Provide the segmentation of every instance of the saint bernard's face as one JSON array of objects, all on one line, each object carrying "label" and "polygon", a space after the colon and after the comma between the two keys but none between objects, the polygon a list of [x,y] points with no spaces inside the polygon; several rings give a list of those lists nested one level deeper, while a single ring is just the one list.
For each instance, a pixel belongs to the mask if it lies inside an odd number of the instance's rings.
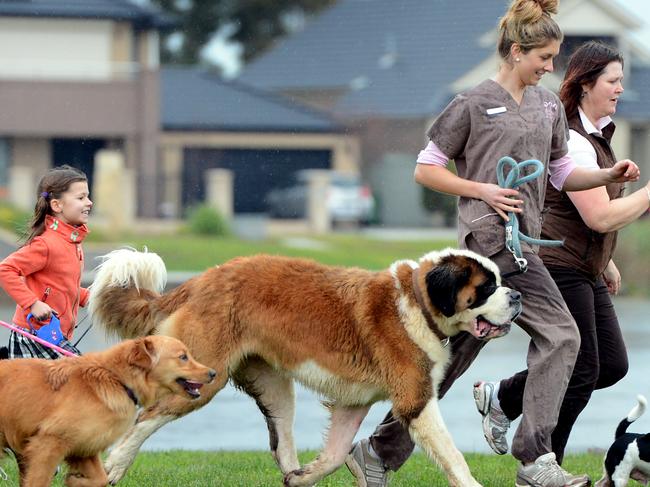
[{"label": "saint bernard's face", "polygon": [[490,260],[470,251],[449,249],[445,251],[428,254],[421,259],[420,266],[427,269],[425,279],[428,297],[434,308],[433,317],[445,328],[454,327],[459,331],[466,331],[480,339],[489,339],[505,335],[509,331],[511,322],[522,312],[521,293],[502,286],[498,267]]}]

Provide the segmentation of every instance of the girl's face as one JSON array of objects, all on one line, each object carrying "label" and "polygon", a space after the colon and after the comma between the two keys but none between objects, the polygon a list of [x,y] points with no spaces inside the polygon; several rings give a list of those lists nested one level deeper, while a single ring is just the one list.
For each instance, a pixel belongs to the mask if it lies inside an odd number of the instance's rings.
[{"label": "girl's face", "polygon": [[585,112],[597,119],[615,114],[618,99],[624,90],[622,85],[623,75],[623,67],[621,63],[617,61],[613,61],[608,64],[592,86],[583,86],[583,91],[584,95],[581,100],[580,104]]},{"label": "girl's face", "polygon": [[537,85],[543,76],[548,72],[554,72],[553,59],[559,54],[561,42],[557,40],[553,40],[544,46],[532,49],[526,53],[521,52],[518,45],[513,45],[513,62],[515,71],[517,72],[523,85]]},{"label": "girl's face", "polygon": [[89,191],[87,181],[78,181],[72,183],[59,199],[52,199],[50,204],[55,216],[64,222],[71,225],[79,225],[86,224],[89,218],[89,214],[93,204],[89,197]]}]

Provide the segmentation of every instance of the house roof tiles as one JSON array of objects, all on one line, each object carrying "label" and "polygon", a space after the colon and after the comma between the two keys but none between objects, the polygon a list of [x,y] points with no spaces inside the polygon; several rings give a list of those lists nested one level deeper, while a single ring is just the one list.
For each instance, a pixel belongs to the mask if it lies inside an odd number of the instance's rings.
[{"label": "house roof tiles", "polygon": [[164,130],[198,130],[243,131],[298,132],[335,132],[343,130],[328,114],[291,102],[284,98],[246,86],[238,82],[229,82],[200,68],[167,67],[161,70],[162,125]]},{"label": "house roof tiles", "polygon": [[275,90],[308,89],[358,86],[338,101],[334,111],[347,117],[377,114],[399,117],[432,114],[449,98],[450,84],[489,56],[494,50],[494,40],[483,44],[480,39],[493,29],[506,7],[504,0],[457,1],[451,0],[342,0],[309,23],[304,30],[280,42],[275,48],[252,62],[243,72],[241,79],[252,85]]}]

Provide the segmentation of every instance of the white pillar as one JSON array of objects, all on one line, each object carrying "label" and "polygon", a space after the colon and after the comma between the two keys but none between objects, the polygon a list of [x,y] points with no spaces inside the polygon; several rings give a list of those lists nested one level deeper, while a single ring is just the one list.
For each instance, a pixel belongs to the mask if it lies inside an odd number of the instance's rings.
[{"label": "white pillar", "polygon": [[35,172],[34,168],[26,166],[18,166],[14,165],[9,168],[8,177],[9,175],[9,200],[11,204],[23,210],[29,211],[33,211],[35,203],[35,197],[37,189],[37,182],[35,176]]},{"label": "white pillar", "polygon": [[133,226],[136,206],[134,174],[132,170],[126,170],[123,153],[116,150],[100,150],[95,154],[94,171],[94,184],[90,194],[94,204],[92,217],[90,225],[102,227],[106,230],[119,232],[128,229]]},{"label": "white pillar", "polygon": [[233,175],[233,171],[225,169],[211,169],[206,171],[206,204],[216,209],[227,221],[231,221],[234,213],[233,184],[234,179]]},{"label": "white pillar", "polygon": [[326,201],[330,178],[330,171],[326,170],[307,170],[308,187],[307,210],[307,217],[311,230],[317,234],[327,234],[332,228],[331,219],[327,206]]}]

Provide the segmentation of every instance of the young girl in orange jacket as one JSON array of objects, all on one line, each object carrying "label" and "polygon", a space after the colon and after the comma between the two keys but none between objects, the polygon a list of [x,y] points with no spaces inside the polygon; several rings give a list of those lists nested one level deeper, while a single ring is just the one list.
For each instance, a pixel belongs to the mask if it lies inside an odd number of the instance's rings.
[{"label": "young girl in orange jacket", "polygon": [[[75,353],[80,354],[70,343],[75,325],[79,306],[85,306],[89,294],[87,289],[80,287],[84,263],[84,257],[81,244],[88,232],[86,225],[92,205],[89,195],[87,176],[82,172],[67,165],[51,169],[42,178],[38,186],[37,198],[30,233],[24,245],[0,263],[0,285],[17,304],[12,323],[28,331],[36,330],[55,313],[59,318],[64,339],[59,346]],[[9,357],[59,358],[58,352],[12,330],[9,341]],[[26,317],[31,313],[32,317],[29,324]]]}]

